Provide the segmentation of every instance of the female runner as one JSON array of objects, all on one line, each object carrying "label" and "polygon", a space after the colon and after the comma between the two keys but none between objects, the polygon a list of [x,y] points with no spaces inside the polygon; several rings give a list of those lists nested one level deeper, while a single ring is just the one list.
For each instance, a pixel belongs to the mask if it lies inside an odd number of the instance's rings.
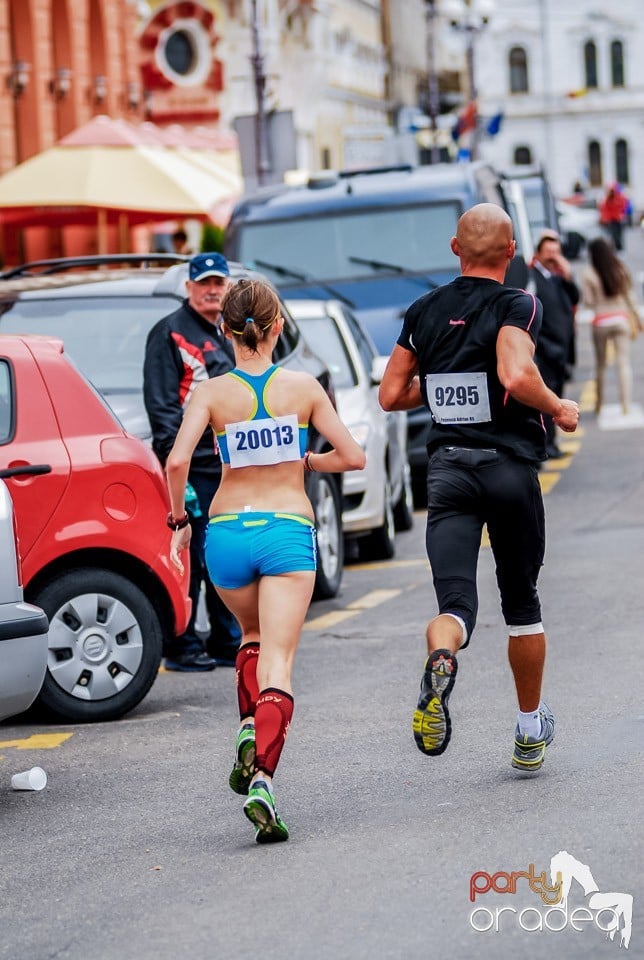
[{"label": "female runner", "polygon": [[[184,492],[192,452],[207,426],[215,432],[222,460],[222,480],[210,507],[205,550],[209,576],[223,601],[240,623],[243,639],[235,662],[240,721],[230,787],[247,798],[242,809],[255,827],[258,844],[288,840],[288,829],[276,810],[272,782],[293,712],[291,677],[294,656],[314,586],[316,565],[316,544],[313,509],[304,489],[304,471],[339,472],[365,468],[365,453],[343,425],[322,386],[309,374],[282,369],[272,363],[273,350],[284,324],[277,295],[266,281],[242,279],[228,289],[221,306],[225,334],[233,341],[236,369],[196,386],[166,465],[171,504],[171,561],[182,571],[181,553],[188,548],[191,532],[184,506]],[[311,453],[306,450],[308,424],[312,424],[333,448],[326,453]]]}]

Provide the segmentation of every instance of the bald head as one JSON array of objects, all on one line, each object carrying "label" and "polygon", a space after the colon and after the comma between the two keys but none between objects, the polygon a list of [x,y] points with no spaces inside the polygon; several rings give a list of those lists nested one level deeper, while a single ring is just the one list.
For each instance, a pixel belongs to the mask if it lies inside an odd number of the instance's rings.
[{"label": "bald head", "polygon": [[508,261],[514,256],[514,247],[512,221],[508,215],[500,206],[490,203],[482,203],[472,207],[461,216],[458,222],[456,235],[451,241],[451,249],[460,258],[462,272],[483,275],[500,273],[503,280]]}]

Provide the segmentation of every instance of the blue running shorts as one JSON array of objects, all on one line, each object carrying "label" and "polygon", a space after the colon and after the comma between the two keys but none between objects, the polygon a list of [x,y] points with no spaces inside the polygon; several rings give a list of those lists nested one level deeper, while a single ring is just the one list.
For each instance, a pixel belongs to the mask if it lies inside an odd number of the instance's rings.
[{"label": "blue running shorts", "polygon": [[244,512],[237,514],[222,514],[211,517],[207,528],[205,546],[205,558],[209,576],[213,584],[224,589],[235,589],[247,585],[262,576],[273,576],[298,571],[316,571],[317,565],[316,528],[309,518],[294,514],[259,512]]}]

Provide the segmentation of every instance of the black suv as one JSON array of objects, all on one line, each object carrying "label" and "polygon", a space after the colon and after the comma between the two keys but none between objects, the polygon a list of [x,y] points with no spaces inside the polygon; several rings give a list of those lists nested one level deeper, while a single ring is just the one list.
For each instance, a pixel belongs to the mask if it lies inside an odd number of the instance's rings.
[{"label": "black suv", "polygon": [[[106,399],[127,431],[150,442],[151,432],[142,396],[142,370],[146,337],[154,323],[176,309],[185,296],[185,282],[188,276],[187,257],[156,254],[69,258],[29,263],[0,274],[0,333],[52,334],[64,341],[66,353]],[[339,590],[344,564],[341,475],[311,473],[306,475],[307,491],[313,505],[318,531],[318,567],[315,595],[319,599],[334,597]],[[333,398],[330,372],[308,348],[283,303],[282,311],[286,321],[283,334],[276,347],[275,362],[293,369],[305,370],[317,378]],[[329,445],[311,429],[309,447],[319,453]],[[230,262],[231,277],[258,276],[235,262]]]}]

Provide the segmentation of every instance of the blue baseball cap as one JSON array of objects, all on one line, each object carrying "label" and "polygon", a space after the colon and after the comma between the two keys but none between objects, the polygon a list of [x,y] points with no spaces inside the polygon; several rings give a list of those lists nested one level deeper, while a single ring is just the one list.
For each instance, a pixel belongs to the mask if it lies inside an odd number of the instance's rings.
[{"label": "blue baseball cap", "polygon": [[225,257],[217,252],[208,252],[195,255],[190,261],[189,270],[189,279],[192,281],[198,281],[210,276],[228,277],[230,274],[228,263]]}]

